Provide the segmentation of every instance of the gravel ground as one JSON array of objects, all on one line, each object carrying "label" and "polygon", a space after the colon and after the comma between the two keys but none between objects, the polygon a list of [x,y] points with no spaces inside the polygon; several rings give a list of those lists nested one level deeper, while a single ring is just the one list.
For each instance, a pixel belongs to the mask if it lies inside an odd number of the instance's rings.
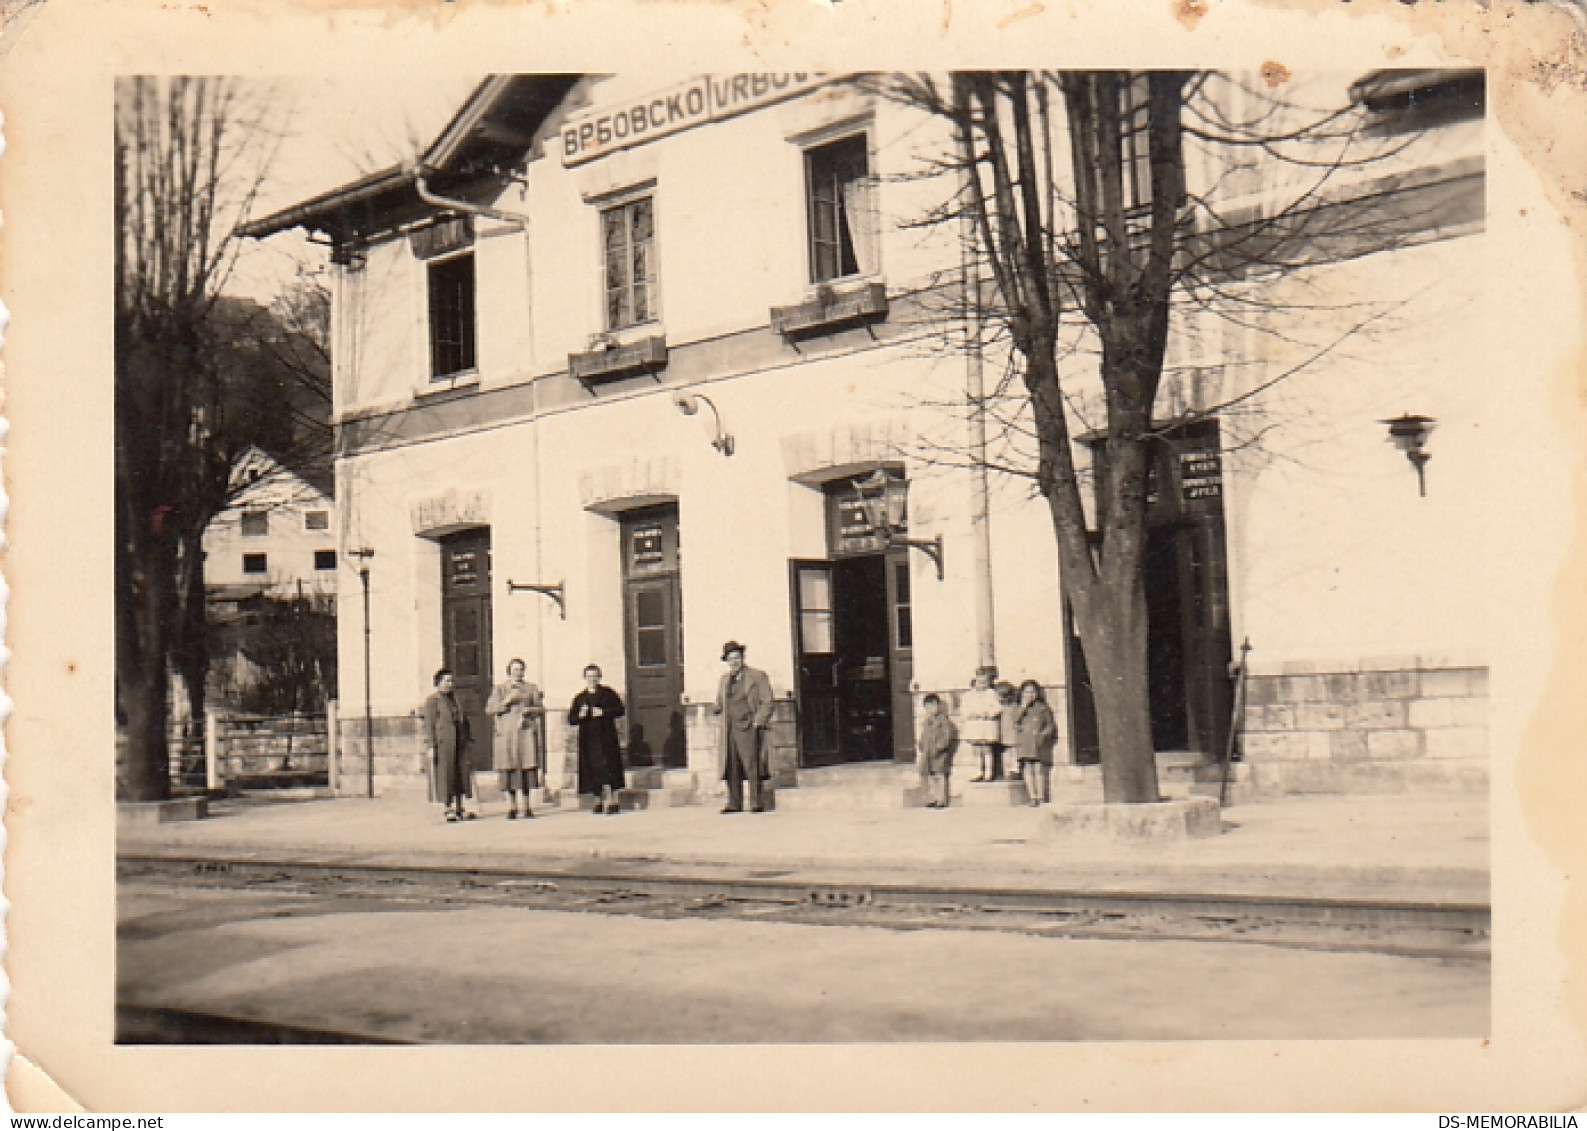
[{"label": "gravel ground", "polygon": [[1488,963],[1322,952],[1223,942],[1074,940],[1000,931],[908,930],[713,919],[704,921],[489,907],[461,908],[376,900],[196,889],[127,880],[119,898],[119,1001],[391,1039],[459,1043],[630,1043],[1478,1037],[1489,1029]]}]

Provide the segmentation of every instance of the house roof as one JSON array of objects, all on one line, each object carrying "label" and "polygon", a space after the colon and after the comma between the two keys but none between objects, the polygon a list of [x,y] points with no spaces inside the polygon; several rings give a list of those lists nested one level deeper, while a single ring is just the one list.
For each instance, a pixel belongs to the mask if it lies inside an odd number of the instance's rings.
[{"label": "house roof", "polygon": [[326,504],[334,501],[334,473],[328,468],[319,469],[317,473],[307,468],[289,466],[262,448],[253,445],[234,462],[232,473],[232,486],[237,493],[231,507],[243,505],[251,494],[260,488],[292,492],[295,501],[306,505],[318,505],[322,498]]},{"label": "house roof", "polygon": [[236,235],[257,239],[296,227],[323,234],[338,243],[383,228],[428,216],[436,210],[420,198],[417,183],[422,176],[438,191],[454,190],[486,178],[497,177],[519,165],[532,147],[538,131],[582,75],[493,75],[484,79],[418,160],[392,166],[236,228]]}]

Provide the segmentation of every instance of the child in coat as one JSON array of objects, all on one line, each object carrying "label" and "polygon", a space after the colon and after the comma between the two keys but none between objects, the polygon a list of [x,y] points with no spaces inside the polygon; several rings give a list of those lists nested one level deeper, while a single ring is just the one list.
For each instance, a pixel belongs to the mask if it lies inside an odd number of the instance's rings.
[{"label": "child in coat", "polygon": [[1018,780],[1021,775],[1021,768],[1017,758],[1017,727],[1019,712],[1019,693],[1011,683],[999,679],[993,686],[1001,704],[1000,736],[994,764],[994,772],[1000,772],[1011,779]]},{"label": "child in coat", "polygon": [[958,739],[957,732],[937,694],[928,694],[921,700],[925,716],[918,741],[917,766],[920,772],[922,788],[928,789],[933,799],[927,803],[927,808],[946,809],[949,803],[949,780],[954,752]]}]

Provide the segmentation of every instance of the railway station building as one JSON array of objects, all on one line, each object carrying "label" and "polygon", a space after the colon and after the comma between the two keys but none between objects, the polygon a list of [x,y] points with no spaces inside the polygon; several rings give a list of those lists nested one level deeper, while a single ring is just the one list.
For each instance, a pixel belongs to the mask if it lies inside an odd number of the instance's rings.
[{"label": "railway station building", "polygon": [[[592,661],[627,702],[626,751],[632,782],[703,803],[715,789],[716,695],[723,641],[741,640],[778,697],[775,767],[780,790],[817,785],[829,766],[912,761],[919,700],[934,691],[954,705],[980,663],[1046,686],[1062,731],[1057,758],[1079,782],[1097,755],[1083,656],[1066,617],[1051,519],[1028,479],[1002,473],[1023,441],[1006,351],[965,300],[965,250],[956,223],[926,223],[959,188],[941,166],[955,151],[950,126],[856,76],[784,74],[692,77],[498,75],[485,79],[422,156],[246,225],[253,238],[301,227],[326,246],[331,268],[344,773],[362,784],[363,701],[371,705],[377,789],[423,788],[417,709],[446,665],[484,736],[483,697],[514,657],[547,695],[553,780],[572,780],[564,712]],[[1169,783],[1190,782],[1227,750],[1234,702],[1230,665],[1250,643],[1240,734],[1242,788],[1254,793],[1478,790],[1487,784],[1485,554],[1475,508],[1485,478],[1482,398],[1497,394],[1483,320],[1483,97],[1481,72],[1399,71],[1318,77],[1287,95],[1353,115],[1389,150],[1380,161],[1338,173],[1316,195],[1316,264],[1299,271],[1231,275],[1225,296],[1189,295],[1177,309],[1163,389],[1148,552],[1153,730]],[[1191,193],[1219,192],[1254,216],[1315,168],[1191,152]],[[1077,454],[1100,421],[1081,377],[1071,406]],[[1080,335],[1065,372],[1095,368]],[[1214,297],[1244,300],[1250,317],[1221,316]]]}]

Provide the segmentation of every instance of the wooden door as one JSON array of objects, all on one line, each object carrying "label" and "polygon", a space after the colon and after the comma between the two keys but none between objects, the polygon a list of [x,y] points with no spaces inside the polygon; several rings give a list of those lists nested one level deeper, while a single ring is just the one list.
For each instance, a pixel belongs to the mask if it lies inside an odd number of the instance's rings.
[{"label": "wooden door", "polygon": [[677,507],[669,505],[632,512],[623,518],[626,688],[628,742],[627,757],[629,765],[662,765],[683,767],[687,762],[682,702],[683,688],[683,644]]},{"label": "wooden door", "polygon": [[913,678],[912,659],[913,616],[910,565],[907,548],[889,551],[885,560],[888,605],[891,613],[890,670],[893,759],[911,763],[914,759],[914,737],[911,683]]},{"label": "wooden door", "polygon": [[831,562],[793,562],[792,571],[797,716],[801,765],[812,766],[834,763],[840,758],[837,665],[834,644],[834,613]]},{"label": "wooden door", "polygon": [[894,756],[891,662],[892,608],[888,600],[889,580],[883,553],[841,559],[833,564],[833,583],[835,676],[839,714],[839,747],[843,761],[891,760]]},{"label": "wooden door", "polygon": [[1232,644],[1228,612],[1225,539],[1221,514],[1202,514],[1183,532],[1180,543],[1183,557],[1181,573],[1185,607],[1186,641],[1185,649],[1187,722],[1193,748],[1221,758],[1225,751],[1232,712],[1233,686],[1229,671]]},{"label": "wooden door", "polygon": [[[1222,463],[1216,422],[1201,422],[1165,433],[1166,444],[1156,450],[1148,481],[1148,539],[1143,564],[1148,610],[1148,683],[1154,747],[1158,750],[1190,750],[1210,756],[1220,756],[1226,744],[1232,704],[1232,686],[1228,670],[1231,655],[1226,550],[1222,502]],[[1067,606],[1066,621],[1070,626],[1069,691],[1073,756],[1076,761],[1095,760],[1097,747],[1096,717],[1084,660]]]},{"label": "wooden door", "polygon": [[1094,695],[1072,609],[1066,599],[1064,610],[1064,622],[1067,641],[1067,700],[1072,763],[1079,765],[1096,765],[1100,759],[1100,743]]},{"label": "wooden door", "polygon": [[1154,750],[1160,751],[1184,751],[1191,748],[1188,702],[1186,643],[1191,627],[1187,622],[1181,528],[1176,524],[1149,527],[1143,565],[1148,621],[1148,686]]},{"label": "wooden door", "polygon": [[491,725],[483,707],[490,691],[492,675],[490,575],[490,530],[476,529],[450,536],[442,541],[443,629],[444,665],[453,671],[457,697],[469,720],[472,739],[469,761],[475,770],[488,770],[491,763]]}]

